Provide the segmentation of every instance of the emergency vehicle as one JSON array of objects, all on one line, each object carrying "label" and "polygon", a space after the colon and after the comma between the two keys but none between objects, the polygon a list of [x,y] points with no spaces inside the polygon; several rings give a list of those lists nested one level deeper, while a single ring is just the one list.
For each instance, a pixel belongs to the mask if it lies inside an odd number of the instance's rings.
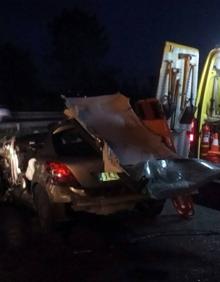
[{"label": "emergency vehicle", "polygon": [[161,103],[167,119],[168,125],[171,131],[175,149],[177,154],[185,158],[189,157],[190,145],[194,137],[192,134],[194,116],[197,109],[196,104],[196,100],[198,79],[199,57],[199,53],[198,49],[166,41],[164,49],[156,97]]},{"label": "emergency vehicle", "polygon": [[[172,148],[180,156],[185,158],[194,157],[208,160],[215,163],[220,163],[220,150],[219,146],[220,124],[220,48],[216,48],[210,51],[201,74],[200,82],[198,87],[199,54],[199,50],[191,47],[178,44],[171,42],[165,42],[156,96],[156,99],[147,99],[136,102],[139,115],[146,126],[164,138],[165,137],[167,145]],[[159,113],[153,115],[149,109],[153,108],[148,105],[161,103],[164,117]],[[167,125],[163,122],[165,117]]]},{"label": "emergency vehicle", "polygon": [[[184,158],[188,158],[190,150],[190,146],[193,140],[193,131],[194,117],[196,110],[196,98],[198,78],[199,57],[199,53],[198,49],[166,41],[164,49],[156,97],[155,98],[140,100],[136,103],[136,112],[146,127],[161,137],[165,144],[179,156]],[[191,196],[180,196],[172,198],[173,205],[180,214],[187,216],[193,214],[193,202]]]},{"label": "emergency vehicle", "polygon": [[219,141],[220,125],[220,48],[215,48],[209,52],[203,69],[201,75],[196,101],[197,110],[195,116],[195,126],[194,130],[195,138],[193,143],[192,141],[191,152],[190,150],[191,155],[201,158],[206,159],[215,163],[220,163]]},{"label": "emergency vehicle", "polygon": [[[165,44],[157,89],[156,98],[147,99],[141,100],[136,103],[136,111],[145,126],[161,137],[169,148],[176,152],[179,156],[184,158],[193,157],[202,158],[216,163],[220,163],[220,154],[218,136],[220,129],[220,86],[219,82],[220,72],[220,48],[215,49],[210,52],[205,65],[198,89],[199,50],[191,47],[178,44],[171,42],[166,42]],[[174,197],[172,201],[175,207],[185,215],[189,215],[193,209],[192,199],[190,195],[189,197]],[[181,211],[182,207],[188,207],[186,208]]]}]

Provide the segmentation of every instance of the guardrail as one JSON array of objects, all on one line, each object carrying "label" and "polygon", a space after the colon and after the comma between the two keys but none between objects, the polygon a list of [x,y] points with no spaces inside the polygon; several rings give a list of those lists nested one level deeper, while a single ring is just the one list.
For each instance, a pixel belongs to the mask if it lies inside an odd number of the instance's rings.
[{"label": "guardrail", "polygon": [[63,112],[41,112],[37,111],[39,112],[11,112],[11,118],[8,120],[20,120],[18,121],[27,120],[44,120],[49,119],[47,120],[54,119],[58,119],[63,117]]},{"label": "guardrail", "polygon": [[63,119],[64,116],[62,112],[12,112],[10,118],[4,119],[4,120],[0,122],[0,135],[1,137],[7,135],[15,135],[31,134],[33,133],[47,131],[50,124],[58,121],[62,119]]}]

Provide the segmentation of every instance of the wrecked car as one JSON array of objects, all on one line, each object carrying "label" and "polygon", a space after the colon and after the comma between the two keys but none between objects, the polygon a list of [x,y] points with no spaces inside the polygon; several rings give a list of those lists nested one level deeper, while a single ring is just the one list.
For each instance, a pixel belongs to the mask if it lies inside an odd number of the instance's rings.
[{"label": "wrecked car", "polygon": [[41,225],[45,227],[51,226],[56,220],[65,218],[69,211],[84,211],[92,213],[106,215],[121,211],[137,208],[143,211],[148,215],[155,216],[162,211],[165,199],[181,195],[187,195],[197,192],[199,187],[211,178],[219,176],[220,170],[208,162],[203,161],[182,159],[164,143],[160,136],[156,135],[145,126],[131,108],[128,98],[120,94],[86,98],[65,98],[66,108],[65,113],[67,118],[50,128],[47,133],[35,134],[29,136],[4,138],[1,141],[0,153],[1,159],[0,191],[3,198],[19,199],[34,208],[38,213]]}]

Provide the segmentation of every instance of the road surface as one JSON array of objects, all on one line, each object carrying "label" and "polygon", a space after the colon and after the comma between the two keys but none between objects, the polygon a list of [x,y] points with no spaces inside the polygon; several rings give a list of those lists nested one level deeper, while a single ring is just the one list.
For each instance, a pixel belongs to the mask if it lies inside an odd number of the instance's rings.
[{"label": "road surface", "polygon": [[220,212],[196,205],[196,215],[190,220],[183,220],[178,217],[168,201],[162,214],[157,220],[152,221],[135,212],[120,214],[116,216],[103,217],[85,214],[80,214],[72,221],[59,226],[53,233],[44,234],[39,227],[37,217],[27,209],[8,205],[0,205],[0,282],[24,281],[83,281],[96,282],[103,281],[107,282],[118,281],[122,282],[151,281],[220,281]]}]

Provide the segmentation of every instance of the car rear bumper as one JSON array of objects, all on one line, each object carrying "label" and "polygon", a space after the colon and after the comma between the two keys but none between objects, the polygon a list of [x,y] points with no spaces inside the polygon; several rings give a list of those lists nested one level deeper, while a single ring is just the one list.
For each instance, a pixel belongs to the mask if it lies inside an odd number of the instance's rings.
[{"label": "car rear bumper", "polygon": [[133,209],[136,204],[141,201],[148,197],[144,194],[139,193],[132,191],[126,189],[122,192],[120,188],[116,194],[114,190],[112,194],[108,189],[99,193],[92,194],[82,189],[75,189],[72,187],[63,187],[55,185],[50,185],[47,189],[51,202],[56,203],[65,203],[70,205],[73,210],[78,211],[84,211],[92,213],[105,215],[114,213],[120,211]]},{"label": "car rear bumper", "polygon": [[72,202],[71,206],[73,210],[78,211],[84,211],[88,212],[102,215],[106,215],[126,210],[130,210],[134,208],[136,204],[146,198],[146,196],[139,194],[133,194],[129,195],[120,196],[108,197],[103,197],[105,196],[92,198],[90,197],[88,198],[78,197],[72,200]]}]

